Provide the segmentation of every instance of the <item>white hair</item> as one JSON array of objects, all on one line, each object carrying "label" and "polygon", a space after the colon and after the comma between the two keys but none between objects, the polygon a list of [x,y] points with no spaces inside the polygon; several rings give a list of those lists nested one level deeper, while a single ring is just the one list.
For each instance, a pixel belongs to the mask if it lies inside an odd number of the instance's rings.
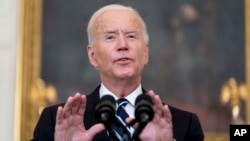
[{"label": "white hair", "polygon": [[94,13],[90,19],[87,27],[87,31],[89,44],[93,44],[94,42],[94,26],[95,22],[99,16],[103,14],[104,12],[114,10],[126,10],[131,12],[138,16],[139,20],[140,19],[142,26],[142,32],[144,40],[147,42],[149,41],[149,37],[147,31],[146,25],[145,23],[137,11],[131,7],[118,4],[110,4],[112,5],[108,5],[101,8]]}]

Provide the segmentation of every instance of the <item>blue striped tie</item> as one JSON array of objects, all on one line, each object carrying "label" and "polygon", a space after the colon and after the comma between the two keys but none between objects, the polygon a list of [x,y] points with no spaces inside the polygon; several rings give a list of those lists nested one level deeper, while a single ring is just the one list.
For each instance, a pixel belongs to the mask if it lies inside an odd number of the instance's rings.
[{"label": "blue striped tie", "polygon": [[129,131],[129,127],[126,124],[125,118],[126,120],[127,116],[128,118],[129,116],[126,112],[124,108],[125,108],[125,107],[129,102],[124,98],[119,99],[117,101],[118,107],[116,112],[116,116],[119,121],[122,124],[118,125],[115,125],[114,127],[116,134],[115,132],[115,136],[120,140],[122,140],[123,137],[124,139],[124,134],[128,134],[126,135],[131,136]]}]

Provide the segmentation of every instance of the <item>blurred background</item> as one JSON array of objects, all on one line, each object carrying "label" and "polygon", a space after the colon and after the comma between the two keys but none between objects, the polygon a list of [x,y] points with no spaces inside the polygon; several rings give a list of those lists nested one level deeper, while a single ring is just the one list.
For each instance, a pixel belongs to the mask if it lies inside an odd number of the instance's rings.
[{"label": "blurred background", "polygon": [[[250,25],[246,20],[248,0],[160,0],[156,2],[149,0],[107,0],[103,1],[83,0],[70,1],[66,0],[16,0],[0,0],[0,10],[5,11],[16,9],[12,15],[16,17],[16,25],[12,25],[17,36],[13,40],[17,45],[13,44],[13,48],[17,50],[12,57],[16,59],[11,67],[17,72],[12,72],[15,87],[15,93],[12,97],[12,111],[10,115],[15,122],[10,122],[14,135],[13,140],[31,140],[33,130],[42,109],[47,106],[64,102],[69,96],[78,92],[89,94],[100,82],[98,73],[89,63],[86,50],[88,43],[86,29],[90,15],[99,8],[107,4],[116,3],[131,6],[138,11],[146,23],[150,39],[149,43],[150,56],[149,63],[144,70],[142,78],[142,86],[147,90],[152,89],[159,94],[164,102],[173,106],[196,113],[201,121],[202,127],[206,134],[206,140],[229,140],[229,124],[249,124],[248,102],[249,103],[247,66],[248,62],[247,47],[247,29]],[[0,69],[0,81],[0,92],[6,93],[2,86],[7,79]],[[6,35],[1,32],[0,45],[4,48],[8,47],[3,40]],[[4,100],[11,95],[6,94],[1,97],[0,103],[5,107]],[[4,68],[8,62],[4,62],[0,67]],[[9,6],[15,2],[15,7]],[[3,108],[1,111],[10,111]]]},{"label": "blurred background", "polygon": [[[144,71],[142,84],[145,89],[153,89],[162,97],[165,102],[183,109],[189,110],[197,113],[200,118],[205,131],[209,131],[224,132],[228,130],[228,126],[231,121],[230,106],[224,105],[220,100],[221,88],[231,77],[240,84],[245,82],[245,57],[244,52],[245,48],[244,15],[244,0],[237,1],[231,0],[163,0],[159,0],[156,2],[148,0],[129,0],[125,1],[109,0],[102,1],[82,0],[75,0],[71,2],[64,0],[43,0],[43,7],[42,30],[42,54],[41,75],[43,80],[48,83],[52,84],[56,87],[58,94],[58,98],[56,102],[62,102],[66,100],[68,96],[72,95],[79,91],[85,94],[89,94],[100,82],[98,73],[90,64],[87,55],[86,48],[88,44],[86,30],[87,23],[92,13],[97,9],[104,5],[112,3],[119,3],[131,6],[138,10],[145,21],[147,26],[150,39],[150,60]],[[244,109],[241,114],[242,119],[245,117]]]}]

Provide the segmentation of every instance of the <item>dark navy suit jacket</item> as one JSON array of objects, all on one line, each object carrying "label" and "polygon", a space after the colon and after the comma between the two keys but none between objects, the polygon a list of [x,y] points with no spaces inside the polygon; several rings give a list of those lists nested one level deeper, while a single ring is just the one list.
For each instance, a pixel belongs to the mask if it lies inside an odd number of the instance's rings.
[{"label": "dark navy suit jacket", "polygon": [[[172,115],[173,130],[174,138],[178,141],[203,141],[204,139],[204,135],[198,118],[196,114],[185,111],[169,106],[170,111]],[[32,140],[30,141],[54,141],[54,135],[56,119],[56,115],[58,106],[63,106],[64,104],[63,102],[62,104],[51,106],[44,109],[38,121],[34,131],[34,135]],[[97,123],[94,113],[95,111],[95,107],[98,103],[100,99],[99,96],[99,87],[98,87],[89,95],[87,95],[87,100],[86,109],[84,117],[84,124],[86,129],[88,129]],[[93,141],[109,141],[106,129],[98,134],[94,137]]]}]

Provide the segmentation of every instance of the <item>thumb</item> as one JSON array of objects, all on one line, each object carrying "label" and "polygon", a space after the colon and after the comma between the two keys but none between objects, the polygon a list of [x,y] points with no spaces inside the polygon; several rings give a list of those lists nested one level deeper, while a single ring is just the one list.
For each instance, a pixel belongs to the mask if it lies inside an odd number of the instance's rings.
[{"label": "thumb", "polygon": [[105,128],[105,126],[101,123],[97,123],[99,124],[96,124],[89,129],[88,132],[89,136],[93,138],[96,134],[104,130]]},{"label": "thumb", "polygon": [[136,128],[138,125],[137,120],[136,120],[132,118],[128,117],[127,119],[126,117],[126,122],[128,125],[134,127],[132,128]]}]

